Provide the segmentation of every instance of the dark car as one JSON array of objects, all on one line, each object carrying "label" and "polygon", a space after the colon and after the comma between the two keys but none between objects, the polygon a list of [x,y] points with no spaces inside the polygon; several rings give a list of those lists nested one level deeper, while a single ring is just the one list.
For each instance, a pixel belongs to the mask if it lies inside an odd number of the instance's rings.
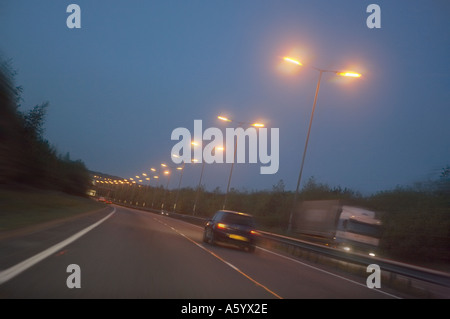
[{"label": "dark car", "polygon": [[228,243],[239,246],[241,248],[246,249],[250,252],[254,252],[255,248],[257,234],[253,217],[251,215],[233,211],[221,210],[216,212],[213,218],[206,223],[204,231],[203,241],[212,244],[220,242]]}]

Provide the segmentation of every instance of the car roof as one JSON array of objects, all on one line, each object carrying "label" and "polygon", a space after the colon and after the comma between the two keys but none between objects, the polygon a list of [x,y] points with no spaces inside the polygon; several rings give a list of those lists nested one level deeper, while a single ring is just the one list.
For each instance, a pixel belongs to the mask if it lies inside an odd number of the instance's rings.
[{"label": "car roof", "polygon": [[219,210],[218,212],[217,210],[217,214],[219,212],[223,212],[229,214],[234,214],[243,216],[254,217],[250,214],[235,211],[227,210]]}]

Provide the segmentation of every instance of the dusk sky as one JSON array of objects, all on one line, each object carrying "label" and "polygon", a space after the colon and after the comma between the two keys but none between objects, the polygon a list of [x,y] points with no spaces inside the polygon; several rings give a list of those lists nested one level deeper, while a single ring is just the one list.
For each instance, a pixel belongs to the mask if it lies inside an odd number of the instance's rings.
[{"label": "dusk sky", "polygon": [[[295,190],[319,73],[310,66],[334,70],[351,70],[362,74],[361,78],[343,78],[329,72],[323,75],[303,173],[302,187],[312,175],[319,182],[348,188],[367,194],[437,178],[444,167],[450,163],[450,1],[328,1],[233,0],[111,1],[0,1],[0,51],[3,59],[11,59],[13,68],[17,70],[16,84],[24,87],[22,111],[47,101],[49,105],[45,126],[45,138],[63,154],[69,152],[72,159],[81,159],[89,169],[126,178],[141,174],[170,160],[171,149],[178,142],[170,140],[172,131],[182,126],[193,132],[194,120],[203,120],[203,128],[216,127],[225,130],[226,124],[217,119],[217,115],[225,115],[237,121],[262,122],[269,128],[279,128],[280,164],[277,174],[263,175],[259,173],[261,163],[235,165],[231,186],[240,190],[271,189],[279,180],[283,180],[287,190]],[[231,163],[206,165],[203,184],[210,190],[218,186],[225,192]],[[66,7],[73,2],[81,7],[81,29],[68,29]],[[381,7],[381,28],[368,29],[366,8],[373,2]],[[181,186],[197,186],[201,165],[187,163]],[[283,61],[285,55],[301,60],[304,65],[300,67]],[[177,187],[178,178],[171,179],[170,188]]]}]

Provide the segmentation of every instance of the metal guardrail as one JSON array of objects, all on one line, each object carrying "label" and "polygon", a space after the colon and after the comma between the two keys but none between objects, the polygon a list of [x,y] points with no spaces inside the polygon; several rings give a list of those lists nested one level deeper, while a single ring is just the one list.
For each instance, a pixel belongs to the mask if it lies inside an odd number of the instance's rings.
[{"label": "metal guardrail", "polygon": [[[352,253],[318,244],[313,243],[290,237],[258,230],[261,240],[270,246],[270,243],[280,245],[284,245],[292,250],[302,250],[341,261],[366,267],[371,264],[375,264],[379,266],[382,271],[389,272],[394,275],[398,275],[423,281],[445,287],[450,288],[450,274],[399,262]],[[170,217],[181,219],[196,225],[203,225],[208,219],[190,215],[180,214],[169,212],[165,213]],[[161,214],[160,210],[144,208],[146,210]],[[143,209],[142,207],[134,207],[136,208]]]},{"label": "metal guardrail", "polygon": [[333,248],[317,244],[311,243],[297,239],[267,232],[261,232],[264,238],[297,248],[308,250],[332,258],[351,263],[367,266],[371,264],[377,264],[382,270],[399,275],[447,287],[450,287],[450,274],[442,272],[389,260],[352,253],[350,253]]},{"label": "metal guardrail", "polygon": [[[290,237],[263,231],[258,231],[261,235],[262,241],[270,241],[292,247],[294,249],[300,249],[305,250],[331,258],[350,263],[361,265],[366,267],[371,264],[376,264],[384,271],[410,278],[412,278],[446,287],[450,287],[450,274],[416,266],[385,259],[367,256],[348,252],[318,244],[313,243]],[[169,216],[185,220],[198,225],[203,224],[208,220],[204,218],[181,214],[169,213]]]}]

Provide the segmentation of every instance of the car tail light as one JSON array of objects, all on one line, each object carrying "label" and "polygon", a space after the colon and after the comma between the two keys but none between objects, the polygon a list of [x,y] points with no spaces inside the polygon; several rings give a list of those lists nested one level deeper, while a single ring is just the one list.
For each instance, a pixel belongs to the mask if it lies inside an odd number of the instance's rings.
[{"label": "car tail light", "polygon": [[257,231],[253,230],[252,230],[249,232],[253,235],[259,235],[259,233]]},{"label": "car tail light", "polygon": [[217,228],[224,229],[228,228],[227,227],[226,224],[220,223],[218,223],[217,226]]}]

